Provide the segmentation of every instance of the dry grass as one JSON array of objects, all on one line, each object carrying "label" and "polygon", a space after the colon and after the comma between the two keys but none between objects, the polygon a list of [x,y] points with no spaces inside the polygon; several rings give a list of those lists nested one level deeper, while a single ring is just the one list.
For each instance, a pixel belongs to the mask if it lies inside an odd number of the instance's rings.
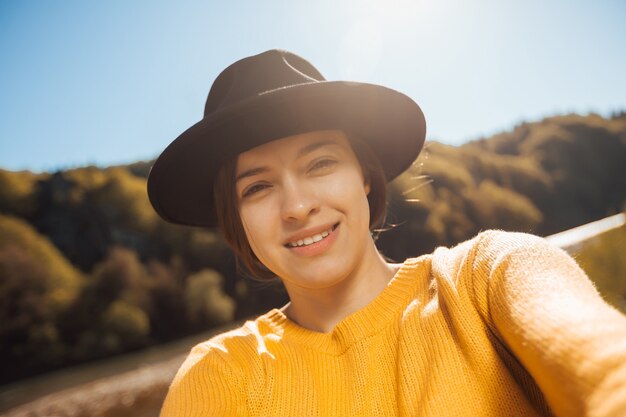
[{"label": "dry grass", "polygon": [[3,417],[145,417],[157,417],[170,382],[183,359],[185,355],[118,375],[104,378],[82,385],[57,392],[12,409],[5,413]]}]

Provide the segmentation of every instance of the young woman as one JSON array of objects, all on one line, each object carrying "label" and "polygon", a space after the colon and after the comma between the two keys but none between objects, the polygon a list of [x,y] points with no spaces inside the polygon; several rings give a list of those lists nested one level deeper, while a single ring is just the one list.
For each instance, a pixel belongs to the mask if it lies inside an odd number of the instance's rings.
[{"label": "young woman", "polygon": [[420,108],[407,96],[384,87],[359,83],[326,81],[308,61],[287,51],[273,50],[235,62],[218,76],[208,96],[204,118],[181,135],[160,155],[150,174],[147,191],[156,210],[166,221],[193,226],[218,226],[243,264],[259,279],[280,278],[291,302],[195,347],[175,377],[162,410],[162,416],[534,416],[619,416],[626,411],[626,319],[603,301],[590,281],[570,257],[539,237],[489,230],[466,242],[397,264],[390,264],[378,253],[370,232],[384,222],[385,184],[410,166],[423,146],[426,124]]}]

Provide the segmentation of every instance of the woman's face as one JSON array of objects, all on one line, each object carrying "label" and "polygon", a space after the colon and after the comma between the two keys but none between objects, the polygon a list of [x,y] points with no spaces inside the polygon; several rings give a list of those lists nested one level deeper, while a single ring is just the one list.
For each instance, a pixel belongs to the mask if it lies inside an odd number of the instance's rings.
[{"label": "woman's face", "polygon": [[368,253],[365,249],[369,238],[369,208],[367,197],[369,186],[365,181],[360,165],[344,133],[338,130],[313,132],[289,137],[267,143],[239,155],[236,170],[236,189],[241,219],[249,243],[254,253],[262,263],[283,280],[288,289],[291,285],[306,288],[328,288],[353,275]]}]

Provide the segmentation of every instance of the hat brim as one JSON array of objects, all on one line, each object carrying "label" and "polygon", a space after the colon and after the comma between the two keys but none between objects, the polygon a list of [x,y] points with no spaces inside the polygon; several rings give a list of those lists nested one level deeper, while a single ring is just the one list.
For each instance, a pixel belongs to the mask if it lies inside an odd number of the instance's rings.
[{"label": "hat brim", "polygon": [[160,216],[170,222],[183,225],[211,227],[217,224],[213,193],[213,182],[223,162],[243,152],[273,140],[317,130],[340,129],[355,135],[370,146],[379,159],[388,182],[407,169],[417,157],[424,143],[426,131],[424,115],[418,105],[406,95],[388,88],[371,84],[340,81],[325,81],[299,85],[266,92],[206,117],[185,131],[164,150],[152,167],[148,179],[148,195],[153,206]]}]

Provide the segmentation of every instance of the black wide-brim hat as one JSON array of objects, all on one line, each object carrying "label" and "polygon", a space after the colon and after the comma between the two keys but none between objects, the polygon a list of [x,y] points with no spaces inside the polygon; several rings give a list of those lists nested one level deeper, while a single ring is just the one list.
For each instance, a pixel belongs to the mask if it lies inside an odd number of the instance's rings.
[{"label": "black wide-brim hat", "polygon": [[370,146],[379,160],[389,181],[407,169],[417,157],[423,146],[426,130],[424,115],[418,105],[409,97],[395,90],[372,84],[342,81],[327,81],[312,64],[295,54],[281,50],[271,50],[238,61],[226,68],[215,80],[208,95],[203,118],[180,135],[163,151],[154,164],[148,178],[148,195],[155,210],[165,220],[176,224],[211,227],[217,224],[213,190],[214,179],[223,163],[243,152],[273,140],[317,130],[339,129],[357,137]]}]

